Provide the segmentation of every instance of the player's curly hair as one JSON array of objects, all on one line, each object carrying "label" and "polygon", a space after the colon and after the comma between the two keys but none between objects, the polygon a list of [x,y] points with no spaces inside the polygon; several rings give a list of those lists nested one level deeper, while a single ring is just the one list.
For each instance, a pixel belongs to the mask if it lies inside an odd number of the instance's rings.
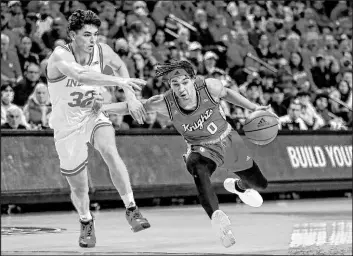
[{"label": "player's curly hair", "polygon": [[160,63],[156,64],[156,77],[164,76],[176,69],[183,69],[188,73],[191,78],[194,78],[195,76],[195,72],[193,67],[191,63],[187,61],[183,60],[179,61],[175,61],[167,63],[161,64]]},{"label": "player's curly hair", "polygon": [[81,29],[86,25],[92,25],[97,27],[98,29],[101,25],[101,22],[99,18],[93,11],[87,10],[87,11],[79,9],[72,13],[69,18],[68,23],[68,32],[73,31],[77,31]]}]

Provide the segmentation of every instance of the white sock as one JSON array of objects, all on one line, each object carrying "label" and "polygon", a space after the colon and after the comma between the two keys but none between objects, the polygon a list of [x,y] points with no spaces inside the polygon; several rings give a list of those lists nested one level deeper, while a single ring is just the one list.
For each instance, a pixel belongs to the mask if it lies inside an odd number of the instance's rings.
[{"label": "white sock", "polygon": [[134,199],[133,193],[131,192],[129,193],[121,196],[121,197],[124,203],[126,209],[127,208],[136,206]]},{"label": "white sock", "polygon": [[90,212],[87,213],[83,215],[80,215],[80,219],[83,221],[88,221],[92,219],[92,216]]}]

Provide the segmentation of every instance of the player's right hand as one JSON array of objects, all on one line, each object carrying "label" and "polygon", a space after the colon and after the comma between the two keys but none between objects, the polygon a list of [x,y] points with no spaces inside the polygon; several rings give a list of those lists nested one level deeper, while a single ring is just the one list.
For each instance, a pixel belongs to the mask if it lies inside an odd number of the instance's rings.
[{"label": "player's right hand", "polygon": [[140,91],[143,89],[140,87],[146,85],[147,82],[144,80],[136,78],[125,78],[121,84],[121,86],[126,88]]},{"label": "player's right hand", "polygon": [[136,99],[132,99],[127,102],[130,115],[140,124],[143,124],[146,118],[147,113],[143,105],[140,101]]}]

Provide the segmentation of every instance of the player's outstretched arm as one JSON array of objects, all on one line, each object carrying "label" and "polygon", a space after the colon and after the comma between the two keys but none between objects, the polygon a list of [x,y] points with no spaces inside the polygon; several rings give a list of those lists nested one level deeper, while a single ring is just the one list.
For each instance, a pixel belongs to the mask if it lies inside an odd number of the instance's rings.
[{"label": "player's outstretched arm", "polygon": [[141,90],[141,86],[145,85],[147,82],[141,79],[124,78],[101,74],[101,73],[90,70],[84,67],[76,62],[73,55],[67,51],[59,47],[54,50],[53,54],[49,57],[48,69],[53,68],[51,69],[57,68],[60,72],[60,73],[74,79],[79,82],[87,85],[98,86],[119,86],[122,88]]},{"label": "player's outstretched arm", "polygon": [[[150,98],[146,100],[146,99],[141,100],[141,101],[147,112],[157,112],[164,115],[169,117],[167,106],[164,100],[164,96],[162,95],[155,95]],[[123,103],[115,103],[105,104],[102,106],[101,111],[109,112],[122,115],[126,115],[129,114],[129,108],[127,103],[125,102],[121,102]]]},{"label": "player's outstretched arm", "polygon": [[208,89],[213,98],[218,102],[221,99],[238,106],[248,109],[252,111],[259,110],[266,110],[271,106],[261,106],[254,103],[250,101],[246,98],[237,92],[228,88],[224,87],[221,81],[217,79],[211,78],[209,78],[205,80]]}]

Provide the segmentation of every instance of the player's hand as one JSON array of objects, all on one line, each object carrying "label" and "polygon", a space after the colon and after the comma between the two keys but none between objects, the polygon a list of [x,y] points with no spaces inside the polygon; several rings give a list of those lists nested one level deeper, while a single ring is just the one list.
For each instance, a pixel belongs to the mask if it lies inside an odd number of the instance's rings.
[{"label": "player's hand", "polygon": [[267,111],[278,119],[280,118],[276,115],[276,114],[271,111],[271,105],[263,106],[258,105],[255,109],[255,111],[264,110],[262,111]]},{"label": "player's hand", "polygon": [[103,103],[104,99],[101,93],[99,93],[95,91],[94,92],[93,90],[92,95],[94,99],[93,100],[92,109],[94,113],[99,113],[100,109],[101,110]]},{"label": "player's hand", "polygon": [[127,102],[130,115],[140,124],[143,124],[145,120],[147,113],[143,105],[139,100],[135,99],[134,99]]},{"label": "player's hand", "polygon": [[132,91],[137,90],[137,91],[141,91],[142,89],[141,87],[145,85],[146,85],[147,82],[144,80],[136,78],[124,78],[120,85],[125,88],[132,89]]}]

